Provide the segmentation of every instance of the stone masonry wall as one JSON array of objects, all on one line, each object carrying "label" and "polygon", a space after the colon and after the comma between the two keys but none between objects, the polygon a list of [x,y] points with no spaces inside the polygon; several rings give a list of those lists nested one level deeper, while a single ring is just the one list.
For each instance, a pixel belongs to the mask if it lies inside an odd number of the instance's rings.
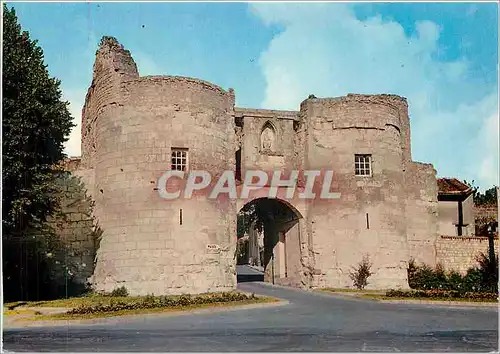
[{"label": "stone masonry wall", "polygon": [[[442,264],[446,270],[454,270],[459,272],[465,274],[469,268],[477,266],[476,257],[482,252],[488,255],[489,242],[487,237],[476,237],[454,236],[441,236],[437,239],[436,246],[436,262]],[[498,238],[494,239],[495,253],[498,254]]]},{"label": "stone masonry wall", "polygon": [[409,257],[418,262],[422,262],[431,266],[435,266],[436,258],[435,245],[437,237],[438,203],[437,199],[438,189],[436,179],[436,171],[431,164],[413,163],[408,163],[405,175],[406,197],[406,216],[407,228],[406,232],[407,236],[409,252]]},{"label": "stone masonry wall", "polygon": [[497,221],[498,223],[498,207],[495,205],[485,205],[481,206],[474,206],[474,212],[475,232],[476,236],[487,236],[488,232],[488,224]]},{"label": "stone masonry wall", "polygon": [[[291,111],[257,110],[237,108],[235,110],[235,116],[243,119],[242,160],[242,174],[245,170],[254,169],[268,170],[279,169],[290,170],[294,165],[293,157],[294,143],[294,122],[298,120],[297,112]],[[275,133],[276,145],[273,151],[265,152],[261,151],[261,134],[263,129],[266,124],[271,124]]]},{"label": "stone masonry wall", "polygon": [[85,284],[92,275],[94,270],[94,259],[100,232],[96,227],[92,213],[92,202],[86,197],[84,187],[77,177],[71,176],[63,181],[64,189],[62,208],[64,212],[65,221],[56,227],[57,233],[61,238],[66,248],[66,255],[65,259],[60,261],[67,263],[76,283]]},{"label": "stone masonry wall", "polygon": [[131,56],[129,51],[125,50],[114,38],[108,37],[103,37],[100,47],[96,54],[96,59],[94,64],[93,77],[92,83],[88,90],[84,106],[82,110],[82,124],[81,128],[82,150],[82,167],[93,167],[95,163],[95,156],[96,152],[99,148],[97,144],[97,131],[96,127],[98,118],[107,107],[119,104],[120,98],[120,84],[124,81],[132,80],[139,77],[136,65]]},{"label": "stone masonry wall", "polygon": [[61,242],[58,250],[56,250],[57,261],[64,267],[68,267],[70,277],[74,283],[78,284],[84,287],[94,272],[94,263],[96,251],[99,246],[101,232],[93,215],[93,203],[81,178],[75,172],[80,164],[80,159],[71,158],[65,161],[61,164],[68,173],[61,174],[57,180],[59,192],[58,198],[60,202],[61,209],[51,221],[51,225],[55,228],[56,234]]}]

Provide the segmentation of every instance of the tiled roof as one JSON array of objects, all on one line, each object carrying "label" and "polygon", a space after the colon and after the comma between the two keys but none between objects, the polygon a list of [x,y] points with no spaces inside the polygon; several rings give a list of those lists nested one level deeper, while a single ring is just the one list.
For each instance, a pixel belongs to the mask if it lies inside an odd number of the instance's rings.
[{"label": "tiled roof", "polygon": [[438,186],[438,190],[439,194],[468,194],[472,193],[472,188],[464,183],[455,178],[440,178],[437,180]]}]

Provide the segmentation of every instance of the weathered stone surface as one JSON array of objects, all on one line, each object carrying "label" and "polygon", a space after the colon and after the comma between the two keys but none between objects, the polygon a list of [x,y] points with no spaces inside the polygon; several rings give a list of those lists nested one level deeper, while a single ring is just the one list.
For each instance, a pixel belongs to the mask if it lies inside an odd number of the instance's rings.
[{"label": "weathered stone surface", "polygon": [[[436,259],[438,263],[442,264],[446,270],[454,270],[459,272],[465,274],[469,268],[478,266],[477,257],[481,252],[488,256],[489,241],[487,237],[440,236],[437,240],[436,245]],[[495,253],[498,254],[498,237],[494,241]]]}]

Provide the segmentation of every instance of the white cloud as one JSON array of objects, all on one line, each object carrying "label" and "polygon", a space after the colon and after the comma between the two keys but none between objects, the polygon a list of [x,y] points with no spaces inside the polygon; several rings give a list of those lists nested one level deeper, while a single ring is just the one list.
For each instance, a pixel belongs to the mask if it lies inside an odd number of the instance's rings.
[{"label": "white cloud", "polygon": [[136,63],[138,70],[140,76],[151,76],[164,75],[163,71],[157,63],[149,56],[143,53],[138,51],[130,50],[132,54],[133,58]]},{"label": "white cloud", "polygon": [[416,33],[408,36],[398,22],[383,20],[379,15],[362,21],[356,18],[349,4],[256,4],[250,4],[250,10],[266,24],[278,24],[283,30],[273,38],[266,51],[261,54],[260,64],[266,79],[265,99],[262,105],[266,108],[283,109],[298,109],[300,102],[310,94],[320,97],[342,96],[348,93],[394,93],[408,98],[412,129],[412,144],[414,160],[433,163],[441,176],[453,176],[463,179],[473,179],[484,188],[498,182],[498,108],[496,87],[483,97],[478,97],[477,83],[470,75],[468,62],[461,58],[454,61],[440,61],[438,40],[443,28],[434,23],[427,21],[416,23]]},{"label": "white cloud", "polygon": [[76,125],[72,130],[65,145],[65,153],[70,157],[81,156],[81,131],[82,111],[85,101],[86,94],[92,80],[92,70],[95,58],[95,55],[99,41],[95,32],[87,27],[86,23],[84,18],[78,16],[75,27],[87,37],[87,43],[79,52],[79,62],[74,64],[74,66],[89,73],[86,82],[81,82],[81,86],[67,83],[63,81],[61,87],[63,95],[62,99],[69,102],[69,110],[74,122]]},{"label": "white cloud", "polygon": [[80,156],[81,154],[81,118],[82,109],[85,101],[86,89],[81,89],[77,90],[65,89],[63,87],[63,100],[70,102],[69,110],[73,118],[73,121],[76,125],[72,130],[69,136],[69,140],[65,143],[65,152],[69,157]]},{"label": "white cloud", "polygon": [[478,148],[479,148],[481,152],[479,170],[479,180],[484,181],[486,186],[499,185],[498,173],[499,169],[499,160],[498,156],[499,146],[499,117],[493,113],[485,122],[478,136],[480,140]]}]

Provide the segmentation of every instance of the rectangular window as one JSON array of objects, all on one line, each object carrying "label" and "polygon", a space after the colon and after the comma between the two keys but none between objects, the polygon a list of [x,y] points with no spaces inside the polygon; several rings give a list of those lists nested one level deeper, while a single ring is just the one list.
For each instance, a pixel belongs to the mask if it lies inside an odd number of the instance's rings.
[{"label": "rectangular window", "polygon": [[188,149],[180,148],[172,148],[171,151],[171,170],[185,171],[187,170],[188,160]]},{"label": "rectangular window", "polygon": [[371,165],[371,155],[355,155],[355,175],[358,176],[371,176],[372,172]]}]

